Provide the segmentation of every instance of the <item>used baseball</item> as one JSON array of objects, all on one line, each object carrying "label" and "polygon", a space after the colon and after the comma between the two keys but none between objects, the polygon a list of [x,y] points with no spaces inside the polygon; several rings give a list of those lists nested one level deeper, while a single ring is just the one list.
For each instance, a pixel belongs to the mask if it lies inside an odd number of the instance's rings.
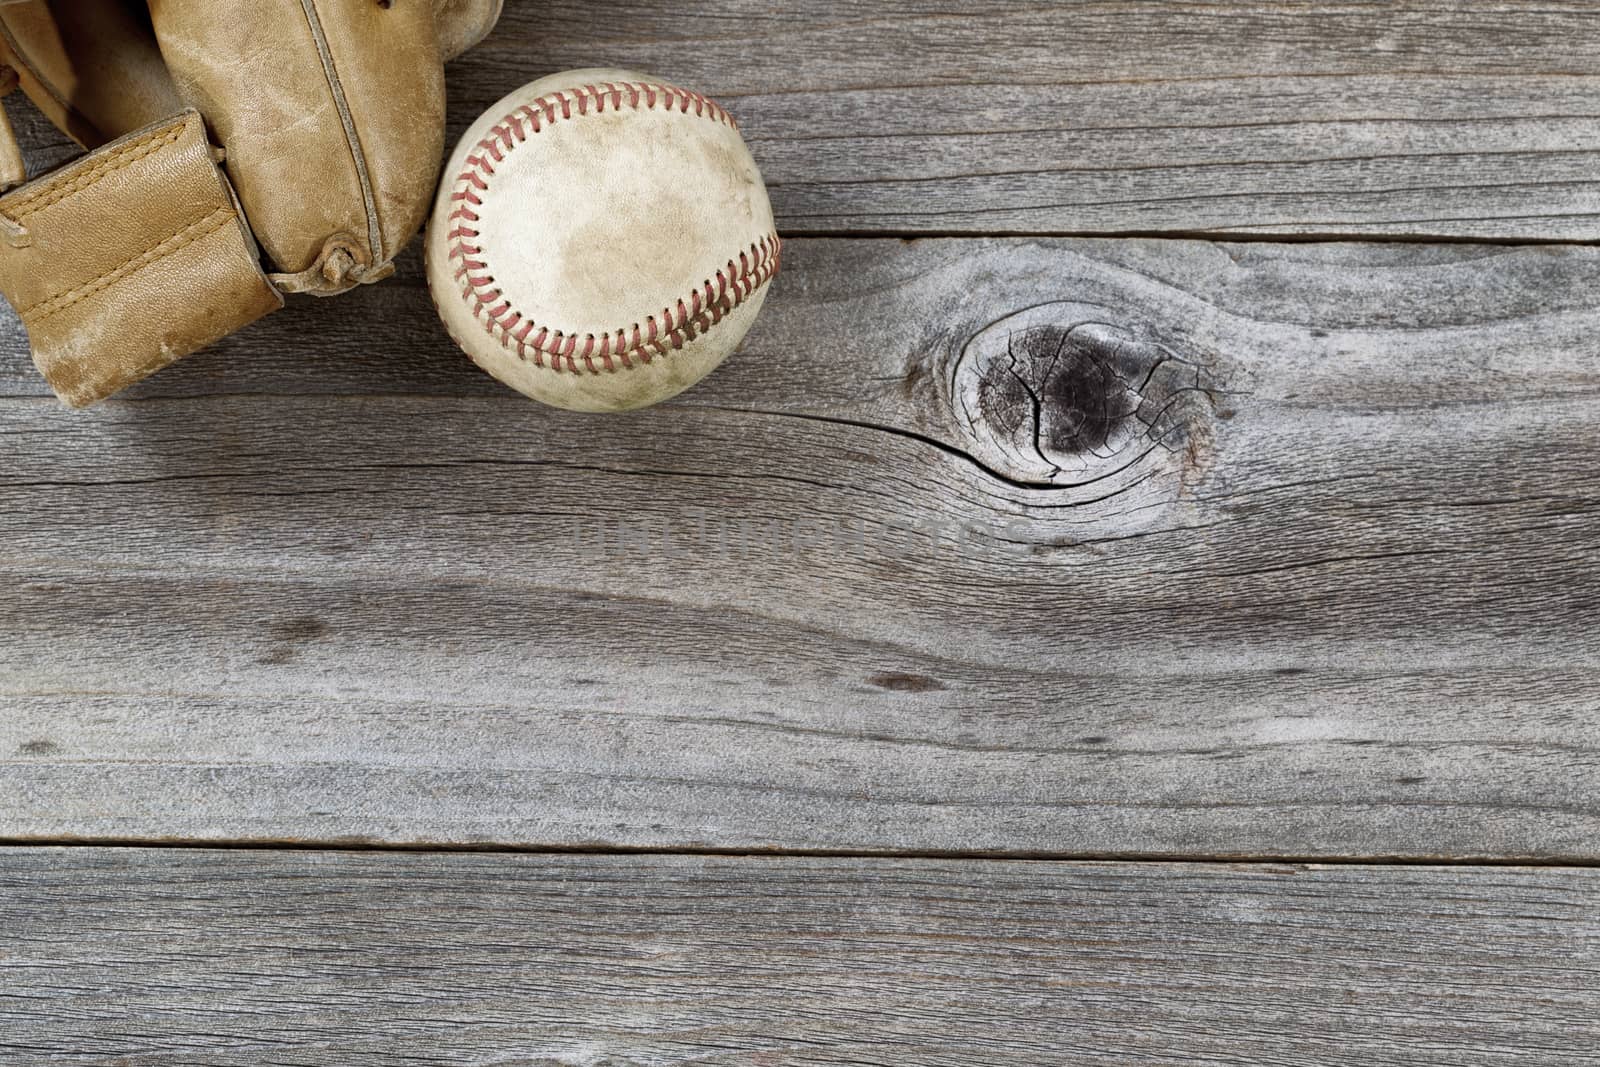
[{"label": "used baseball", "polygon": [[712,100],[645,75],[593,68],[554,75],[519,89],[494,106],[465,134],[448,166],[426,240],[427,271],[435,303],[453,338],[476,363],[501,381],[535,399],[575,411],[618,411],[658,403],[697,382],[733,352],[753,323],[778,266],[780,246],[762,177],[730,116]]}]

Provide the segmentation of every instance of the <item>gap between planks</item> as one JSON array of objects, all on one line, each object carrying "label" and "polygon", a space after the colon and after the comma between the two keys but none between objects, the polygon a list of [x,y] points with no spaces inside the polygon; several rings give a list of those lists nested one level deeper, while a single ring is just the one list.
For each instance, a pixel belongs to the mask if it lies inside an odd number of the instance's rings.
[{"label": "gap between planks", "polygon": [[1385,234],[1299,233],[1283,234],[1222,230],[1061,230],[923,231],[894,229],[816,230],[790,226],[782,228],[782,238],[813,241],[895,240],[908,243],[939,240],[1028,240],[1032,239],[1203,242],[1231,244],[1304,245],[1342,244],[1487,246],[1496,248],[1547,247],[1581,249],[1600,248],[1600,241],[1562,238],[1517,237],[1480,237],[1438,234]]},{"label": "gap between planks", "polygon": [[613,856],[712,857],[772,860],[793,859],[833,859],[875,861],[957,861],[979,863],[1107,863],[1147,866],[1190,864],[1229,866],[1285,866],[1307,868],[1344,867],[1600,869],[1600,858],[1582,857],[1499,856],[1467,857],[1403,855],[1341,856],[1254,854],[1229,854],[1017,851],[1001,852],[942,850],[666,847],[523,845],[498,843],[400,842],[361,842],[228,839],[50,838],[0,837],[0,849],[81,849],[202,851],[522,855],[526,856]]}]

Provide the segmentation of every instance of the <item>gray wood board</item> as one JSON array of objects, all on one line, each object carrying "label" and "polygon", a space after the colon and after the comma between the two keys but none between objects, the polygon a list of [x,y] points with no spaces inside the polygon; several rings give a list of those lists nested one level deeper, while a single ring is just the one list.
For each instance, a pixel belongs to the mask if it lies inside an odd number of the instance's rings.
[{"label": "gray wood board", "polygon": [[1235,3],[982,0],[966,3],[726,0],[699,4],[527,0],[510,4],[496,34],[450,69],[455,132],[512,88],[555,70],[593,66],[636,68],[707,92],[726,103],[740,120],[771,185],[781,228],[802,233],[1220,233],[1468,236],[1485,239],[1600,239],[1600,61],[1590,0]]},{"label": "gray wood board", "polygon": [[1590,1064],[1600,1039],[1600,871],[1577,869],[1324,867],[1010,862],[83,849],[0,851],[0,1058],[9,1066],[115,1064],[119,1067],[347,1067],[370,1064],[656,1067],[693,1064],[1030,1065],[1401,1065]]},{"label": "gray wood board", "polygon": [[1596,474],[1600,469],[1600,255],[1590,249],[1052,240],[800,240],[746,351],[694,392],[657,411],[607,419],[559,414],[505,392],[456,354],[435,323],[415,275],[335,302],[305,302],[85,415],[38,396],[12,322],[0,423],[0,837],[337,841],[1172,856],[1595,858],[1600,852]]}]

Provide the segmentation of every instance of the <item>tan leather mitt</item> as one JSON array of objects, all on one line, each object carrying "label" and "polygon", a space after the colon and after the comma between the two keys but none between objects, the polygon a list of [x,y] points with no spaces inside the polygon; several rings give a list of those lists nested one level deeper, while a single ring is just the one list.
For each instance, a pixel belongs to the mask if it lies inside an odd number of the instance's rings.
[{"label": "tan leather mitt", "polygon": [[50,120],[90,152],[55,172],[27,183],[10,124],[0,117],[0,183],[13,190],[0,198],[0,289],[26,326],[36,363],[56,393],[74,408],[91,404],[279,308],[286,291],[330,296],[389,275],[395,255],[417,231],[432,200],[444,138],[444,61],[480,40],[498,17],[502,0],[252,0],[247,5],[201,0],[0,0],[0,91],[19,86]]}]

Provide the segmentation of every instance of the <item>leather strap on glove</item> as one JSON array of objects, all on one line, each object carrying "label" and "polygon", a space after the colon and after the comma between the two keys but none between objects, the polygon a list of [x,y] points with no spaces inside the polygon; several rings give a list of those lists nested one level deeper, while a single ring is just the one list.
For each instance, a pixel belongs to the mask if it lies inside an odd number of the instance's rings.
[{"label": "leather strap on glove", "polygon": [[[283,291],[333,295],[389,275],[395,255],[420,227],[430,203],[445,136],[443,62],[492,27],[500,0],[258,0],[238,5],[202,0],[84,0],[0,0],[0,59],[46,116],[92,151],[61,170],[0,197],[0,288],[28,329],[36,363],[60,397],[74,407],[93,403],[281,306]],[[0,129],[0,180],[12,185],[24,176],[9,126]]]}]

